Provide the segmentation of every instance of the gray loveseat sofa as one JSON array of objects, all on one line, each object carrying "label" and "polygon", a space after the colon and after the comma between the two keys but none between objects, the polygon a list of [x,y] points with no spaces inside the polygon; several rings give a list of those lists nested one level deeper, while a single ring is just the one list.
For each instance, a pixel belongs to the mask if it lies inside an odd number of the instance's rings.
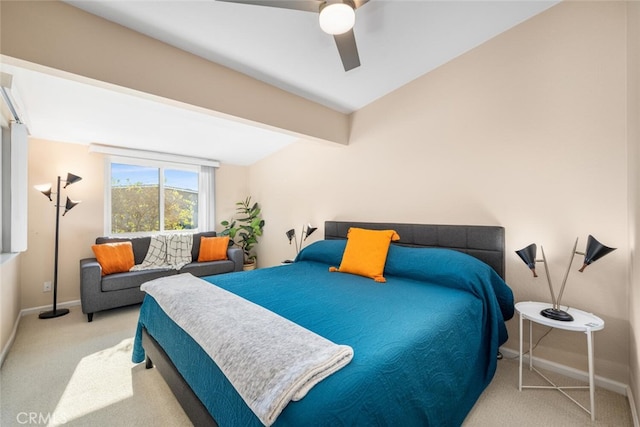
[{"label": "gray loveseat sofa", "polygon": [[[192,262],[186,265],[179,270],[165,269],[154,269],[111,274],[102,276],[102,269],[96,258],[80,259],[80,288],[82,312],[87,315],[90,323],[93,319],[93,314],[99,311],[126,306],[142,302],[145,293],[139,289],[144,282],[158,278],[181,273],[188,273],[200,277],[243,270],[243,251],[238,248],[229,248],[227,252],[228,260],[205,262],[197,262],[200,246],[200,237],[212,237],[217,235],[214,231],[193,234]],[[151,241],[151,237],[129,238],[114,238],[100,237],[96,239],[96,244],[131,241],[136,265],[142,263],[146,255]]]}]

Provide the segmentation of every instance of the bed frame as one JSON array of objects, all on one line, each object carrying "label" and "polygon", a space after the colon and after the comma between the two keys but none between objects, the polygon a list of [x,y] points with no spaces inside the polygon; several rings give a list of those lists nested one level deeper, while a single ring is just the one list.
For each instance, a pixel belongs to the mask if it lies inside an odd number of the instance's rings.
[{"label": "bed frame", "polygon": [[[346,239],[347,233],[350,227],[356,227],[380,230],[387,229],[394,229],[400,236],[400,240],[394,244],[412,247],[437,247],[457,250],[466,253],[479,259],[489,265],[504,279],[505,275],[505,232],[503,227],[497,226],[455,225],[440,225],[335,221],[325,221],[325,240]],[[216,422],[179,372],[162,348],[160,344],[143,329],[142,334],[142,345],[146,354],[145,368],[149,369],[155,366],[160,373],[191,421],[196,426],[217,426]]]}]

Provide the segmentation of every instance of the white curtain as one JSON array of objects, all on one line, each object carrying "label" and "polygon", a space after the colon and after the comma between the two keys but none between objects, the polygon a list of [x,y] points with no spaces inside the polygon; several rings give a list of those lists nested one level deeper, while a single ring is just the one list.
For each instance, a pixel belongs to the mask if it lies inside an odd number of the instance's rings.
[{"label": "white curtain", "polygon": [[198,229],[201,231],[211,231],[215,230],[216,223],[215,222],[215,167],[209,166],[200,166],[199,183],[199,192],[198,215]]}]

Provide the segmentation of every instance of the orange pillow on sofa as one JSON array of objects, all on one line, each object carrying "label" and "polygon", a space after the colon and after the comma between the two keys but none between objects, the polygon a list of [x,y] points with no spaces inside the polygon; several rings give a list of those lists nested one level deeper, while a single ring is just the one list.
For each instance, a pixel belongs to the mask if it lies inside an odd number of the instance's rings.
[{"label": "orange pillow on sofa", "polygon": [[102,276],[110,274],[129,271],[133,267],[135,263],[132,245],[132,242],[118,242],[114,243],[96,244],[91,247],[98,261],[102,268]]},{"label": "orange pillow on sofa", "polygon": [[399,240],[400,236],[393,230],[370,230],[351,227],[347,234],[347,242],[341,263],[339,268],[331,267],[329,271],[336,271],[354,274],[372,278],[377,282],[386,282],[383,273],[390,242]]},{"label": "orange pillow on sofa", "polygon": [[205,237],[201,237],[199,253],[197,262],[202,262],[224,260],[228,259],[227,255],[227,251],[229,243],[229,236],[219,237]]}]

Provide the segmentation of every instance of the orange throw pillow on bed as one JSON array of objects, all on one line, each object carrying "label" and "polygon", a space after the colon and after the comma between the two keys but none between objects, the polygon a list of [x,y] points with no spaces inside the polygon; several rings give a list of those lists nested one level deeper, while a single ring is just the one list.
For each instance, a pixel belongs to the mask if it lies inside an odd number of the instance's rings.
[{"label": "orange throw pillow on bed", "polygon": [[347,242],[341,263],[339,268],[331,267],[329,271],[336,271],[369,277],[373,279],[377,282],[386,282],[383,273],[390,242],[399,240],[400,236],[393,230],[370,230],[358,228],[350,228],[347,234]]},{"label": "orange throw pillow on bed", "polygon": [[198,257],[198,262],[215,261],[228,259],[227,254],[227,250],[229,243],[229,236],[225,236],[223,237],[201,237],[199,254]]},{"label": "orange throw pillow on bed", "polygon": [[118,242],[116,243],[109,243],[92,245],[92,249],[97,259],[102,268],[102,276],[115,273],[126,272],[130,270],[135,264],[134,256],[131,242]]}]

